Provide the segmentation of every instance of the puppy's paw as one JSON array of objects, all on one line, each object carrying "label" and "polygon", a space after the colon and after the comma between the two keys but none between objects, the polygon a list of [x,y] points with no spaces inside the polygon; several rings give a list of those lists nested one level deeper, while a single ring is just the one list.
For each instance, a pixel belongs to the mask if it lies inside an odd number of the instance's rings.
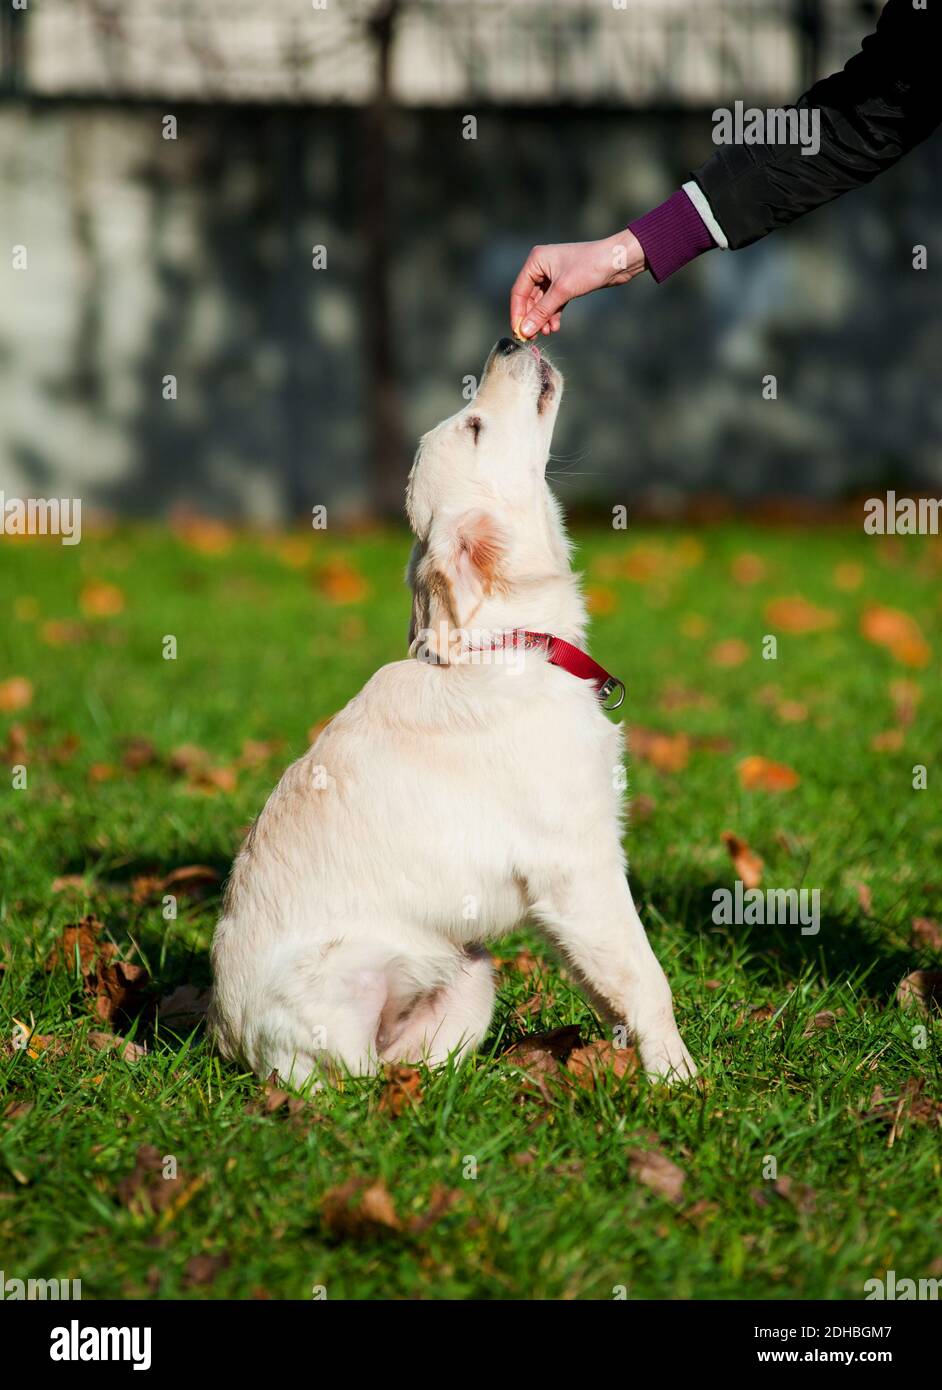
[{"label": "puppy's paw", "polygon": [[661,1038],[640,1040],[639,1051],[643,1070],[654,1080],[672,1085],[692,1081],[697,1075],[697,1068],[678,1032],[671,1036]]}]

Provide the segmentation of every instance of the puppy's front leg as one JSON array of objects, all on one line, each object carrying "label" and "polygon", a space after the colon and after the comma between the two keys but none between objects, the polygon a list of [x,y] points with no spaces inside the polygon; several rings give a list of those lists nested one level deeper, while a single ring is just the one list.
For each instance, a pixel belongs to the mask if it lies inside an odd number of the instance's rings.
[{"label": "puppy's front leg", "polygon": [[595,1005],[611,1019],[626,1024],[637,1043],[643,1068],[653,1075],[675,1080],[695,1077],[696,1067],[680,1036],[674,1018],[671,990],[663,971],[652,950],[634,904],[625,874],[620,864],[606,870],[549,884],[532,903],[534,912],[580,976]]}]

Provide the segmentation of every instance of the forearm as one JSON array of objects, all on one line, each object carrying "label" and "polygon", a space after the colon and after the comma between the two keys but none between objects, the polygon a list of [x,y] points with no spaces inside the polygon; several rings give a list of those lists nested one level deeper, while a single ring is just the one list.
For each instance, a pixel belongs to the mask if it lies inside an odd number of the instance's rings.
[{"label": "forearm", "polygon": [[874,33],[864,40],[861,50],[839,72],[818,82],[798,100],[797,108],[817,112],[819,147],[813,154],[800,144],[734,144],[723,146],[693,175],[732,249],[739,249],[849,191],[866,184],[927,137],[942,119],[942,88],[936,72],[942,31],[938,6],[930,0],[926,10],[913,8],[912,0],[888,0]]}]

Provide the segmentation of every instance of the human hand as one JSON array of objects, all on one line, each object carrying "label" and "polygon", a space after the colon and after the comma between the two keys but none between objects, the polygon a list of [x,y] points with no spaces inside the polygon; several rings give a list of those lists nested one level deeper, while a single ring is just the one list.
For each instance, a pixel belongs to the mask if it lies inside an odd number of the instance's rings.
[{"label": "human hand", "polygon": [[511,291],[510,312],[512,330],[517,337],[532,338],[539,334],[548,335],[559,331],[561,311],[570,300],[602,288],[626,283],[646,268],[644,251],[634,234],[626,229],[608,238],[594,241],[537,246],[530,251]]}]

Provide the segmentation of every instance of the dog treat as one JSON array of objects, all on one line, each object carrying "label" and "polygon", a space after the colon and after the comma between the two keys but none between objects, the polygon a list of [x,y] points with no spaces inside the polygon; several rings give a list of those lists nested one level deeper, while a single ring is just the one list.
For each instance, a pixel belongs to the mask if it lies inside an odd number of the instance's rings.
[{"label": "dog treat", "polygon": [[523,321],[522,316],[517,318],[517,319],[513,326],[513,333],[515,338],[522,342],[526,342],[527,340],[520,330]]}]

